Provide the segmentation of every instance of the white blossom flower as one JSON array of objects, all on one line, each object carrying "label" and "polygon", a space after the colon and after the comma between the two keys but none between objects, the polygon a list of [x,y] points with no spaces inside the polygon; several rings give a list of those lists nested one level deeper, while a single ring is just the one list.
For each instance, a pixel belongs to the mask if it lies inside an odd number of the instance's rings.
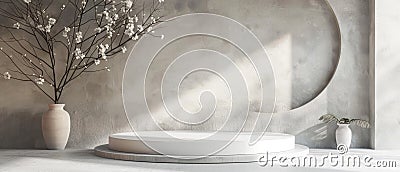
[{"label": "white blossom flower", "polygon": [[163,0],[159,0],[159,3],[163,3],[165,1]]},{"label": "white blossom flower", "polygon": [[106,59],[107,57],[105,53],[106,51],[109,47],[109,45],[108,44],[102,45],[104,44],[100,44],[98,48],[99,50],[99,54],[100,54],[102,59]]},{"label": "white blossom flower", "polygon": [[3,75],[4,79],[8,79],[7,80],[11,79],[11,74],[10,76],[9,72],[5,72]]},{"label": "white blossom flower", "polygon": [[76,33],[76,38],[75,39],[76,43],[81,43],[83,36],[81,31],[77,32]]},{"label": "white blossom flower", "polygon": [[143,26],[141,25],[137,25],[138,31],[140,32],[144,30]]},{"label": "white blossom flower", "polygon": [[45,82],[43,78],[36,78],[34,81],[37,83],[35,84],[42,85],[43,85],[44,81]]},{"label": "white blossom flower", "polygon": [[135,15],[134,18],[136,23],[137,21],[138,23],[139,18]]},{"label": "white blossom flower", "polygon": [[105,26],[106,30],[107,37],[110,38],[112,37],[114,31],[115,33],[115,30],[110,26],[112,25],[109,24]]},{"label": "white blossom flower", "polygon": [[18,22],[16,23],[12,26],[16,29],[20,29],[18,28],[22,25],[18,23]]},{"label": "white blossom flower", "polygon": [[97,59],[94,60],[95,65],[99,65],[101,61]]},{"label": "white blossom flower", "polygon": [[105,10],[101,13],[105,16],[106,19],[109,18],[109,12]]},{"label": "white blossom flower", "polygon": [[105,18],[108,23],[108,25],[114,25],[115,24],[115,20],[113,19],[114,18],[108,15],[105,17]]},{"label": "white blossom flower", "polygon": [[14,24],[13,27],[17,29],[21,28],[20,27],[20,24],[18,22]]},{"label": "white blossom flower", "polygon": [[126,28],[124,32],[124,34],[129,36],[130,37],[134,36],[132,35],[135,34],[134,28],[134,24],[132,23],[128,23],[126,26]]},{"label": "white blossom flower", "polygon": [[64,10],[66,6],[67,5],[62,5],[61,10]]},{"label": "white blossom flower", "polygon": [[112,5],[110,10],[112,11],[116,11],[117,9],[114,4]]},{"label": "white blossom flower", "polygon": [[128,21],[128,25],[130,23],[132,23],[134,22],[134,18],[129,16],[127,17]]},{"label": "white blossom flower", "polygon": [[98,33],[99,33],[103,30],[99,27],[98,27],[93,30]]},{"label": "white blossom flower", "polygon": [[80,48],[76,48],[74,52],[73,52],[75,56],[76,59],[83,59],[85,56],[82,52]]},{"label": "white blossom flower", "polygon": [[151,32],[152,31],[152,27],[151,26],[147,28],[147,32]]},{"label": "white blossom flower", "polygon": [[63,37],[68,37],[68,33],[71,29],[68,27],[64,27],[64,30],[62,34]]},{"label": "white blossom flower", "polygon": [[136,33],[132,38],[132,40],[138,40],[139,38],[139,37]]},{"label": "white blossom flower", "polygon": [[54,25],[56,23],[56,19],[52,18],[49,18],[48,22],[50,25]]},{"label": "white blossom flower", "polygon": [[45,31],[45,27],[44,29],[43,25],[37,25],[37,28],[41,31]]},{"label": "white blossom flower", "polygon": [[29,4],[31,1],[32,0],[24,0],[25,3]]},{"label": "white blossom flower", "polygon": [[87,3],[86,0],[82,0],[82,6],[84,9]]},{"label": "white blossom flower", "polygon": [[119,14],[114,14],[114,16],[110,16],[110,14],[107,10],[109,9],[106,8],[102,13],[102,17],[103,15],[106,21],[107,21],[108,25],[111,25],[115,24],[115,20],[117,20],[119,16],[117,15]]},{"label": "white blossom flower", "polygon": [[122,53],[126,53],[127,49],[124,45],[122,48],[121,46]]},{"label": "white blossom flower", "polygon": [[44,29],[46,30],[44,31],[48,33],[51,32],[51,25],[46,25]]},{"label": "white blossom flower", "polygon": [[107,32],[107,38],[111,39],[113,35],[113,32]]}]

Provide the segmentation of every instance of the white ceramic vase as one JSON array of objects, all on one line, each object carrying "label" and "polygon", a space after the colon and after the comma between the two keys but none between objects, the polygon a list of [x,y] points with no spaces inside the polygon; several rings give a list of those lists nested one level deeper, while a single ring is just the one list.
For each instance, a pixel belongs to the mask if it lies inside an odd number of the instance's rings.
[{"label": "white ceramic vase", "polygon": [[350,148],[350,146],[352,138],[352,132],[350,128],[349,127],[350,124],[338,124],[337,123],[338,127],[336,130],[336,140],[337,146],[342,144],[347,146],[347,148]]},{"label": "white ceramic vase", "polygon": [[68,112],[62,108],[66,105],[64,104],[49,104],[49,109],[42,117],[42,131],[45,143],[48,149],[58,150],[62,150],[65,149],[69,136],[70,130],[70,117]]}]

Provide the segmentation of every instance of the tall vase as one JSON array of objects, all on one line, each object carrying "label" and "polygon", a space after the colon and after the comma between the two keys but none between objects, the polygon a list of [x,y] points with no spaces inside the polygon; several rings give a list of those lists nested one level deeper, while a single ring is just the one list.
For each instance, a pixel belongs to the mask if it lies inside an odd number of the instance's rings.
[{"label": "tall vase", "polygon": [[342,144],[347,146],[347,148],[350,148],[350,146],[352,138],[352,132],[350,128],[349,127],[350,124],[338,124],[337,123],[338,127],[336,130],[336,140],[337,146],[341,145]]},{"label": "tall vase", "polygon": [[44,139],[46,145],[48,149],[58,150],[62,150],[65,149],[69,137],[70,129],[70,117],[68,112],[63,109],[65,105],[66,104],[49,104],[49,109],[42,117],[42,132]]}]

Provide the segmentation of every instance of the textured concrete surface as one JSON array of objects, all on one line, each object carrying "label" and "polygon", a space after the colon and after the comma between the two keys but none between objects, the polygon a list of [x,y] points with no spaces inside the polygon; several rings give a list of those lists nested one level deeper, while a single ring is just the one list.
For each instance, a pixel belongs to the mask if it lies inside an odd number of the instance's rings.
[{"label": "textured concrete surface", "polygon": [[[14,172],[27,171],[33,172],[56,171],[62,172],[65,171],[88,172],[95,171],[93,172],[136,171],[150,171],[154,172],[165,171],[197,171],[201,172],[206,171],[225,171],[229,172],[234,171],[250,171],[255,172],[276,171],[283,172],[287,171],[294,172],[298,172],[302,171],[309,172],[320,172],[361,171],[365,172],[386,171],[398,171],[400,163],[399,151],[373,151],[365,149],[352,150],[345,156],[352,157],[367,155],[372,158],[371,162],[384,161],[397,161],[397,168],[386,168],[370,167],[364,168],[359,166],[346,168],[347,164],[346,162],[342,168],[339,162],[336,167],[332,167],[330,163],[326,163],[324,167],[308,167],[307,164],[303,167],[281,167],[278,165],[262,167],[255,163],[238,163],[216,164],[185,164],[163,163],[155,163],[139,162],[112,160],[98,157],[94,155],[93,151],[89,150],[48,151],[46,150],[0,150],[0,171]],[[336,150],[331,150],[311,149],[308,157],[313,157],[317,159],[321,159],[331,153],[337,155]],[[333,166],[336,161],[332,161]]]},{"label": "textured concrete surface", "polygon": [[374,77],[375,95],[374,101],[375,105],[374,118],[375,119],[374,148],[379,149],[399,149],[400,147],[399,141],[400,135],[400,123],[399,108],[400,104],[398,96],[400,95],[399,87],[400,83],[399,77],[400,71],[400,56],[398,52],[400,48],[399,38],[393,34],[400,29],[400,13],[394,6],[400,5],[399,1],[394,0],[378,1],[374,1],[375,23],[374,47],[375,47],[374,57],[375,65],[375,79]]},{"label": "textured concrete surface", "polygon": [[[258,0],[244,1],[172,0],[166,2],[165,10],[169,17],[196,12],[208,12],[227,16],[245,25],[260,39],[271,59],[272,64],[276,70],[277,82],[277,112],[274,116],[269,131],[282,132],[296,135],[296,142],[312,147],[335,147],[334,135],[335,125],[319,124],[318,117],[328,112],[342,116],[365,119],[369,119],[368,48],[369,20],[369,6],[367,0],[331,1],[340,23],[342,31],[342,57],[338,60],[339,39],[333,15],[322,0]],[[67,148],[90,148],[107,142],[108,135],[116,132],[129,131],[129,126],[125,116],[122,103],[121,88],[123,68],[128,54],[123,54],[111,61],[112,71],[92,74],[79,79],[69,86],[62,101],[66,103],[66,110],[70,112],[71,118],[71,133]],[[42,113],[47,109],[48,100],[30,85],[13,81],[0,80],[0,148],[43,148],[44,144],[41,134],[40,121]],[[169,58],[173,57],[181,51],[192,48],[205,47],[218,49],[234,57],[237,50],[220,40],[205,37],[201,38],[188,38],[169,47]],[[354,133],[352,147],[369,147],[369,131],[354,127]],[[223,121],[223,117],[212,120],[208,125],[195,128],[201,130],[215,130]],[[166,119],[160,123],[165,129],[187,129],[186,126],[175,126]],[[152,130],[156,127],[147,125],[146,121],[141,121],[140,114],[137,114],[137,121],[143,130]],[[10,64],[2,59],[0,65],[0,72],[6,71]],[[154,75],[161,70],[154,66]],[[195,75],[187,81],[197,80]],[[179,45],[187,45],[178,50]],[[253,126],[246,126],[247,131]],[[331,83],[327,86],[328,82],[332,77]],[[335,75],[333,72],[338,64]]]}]

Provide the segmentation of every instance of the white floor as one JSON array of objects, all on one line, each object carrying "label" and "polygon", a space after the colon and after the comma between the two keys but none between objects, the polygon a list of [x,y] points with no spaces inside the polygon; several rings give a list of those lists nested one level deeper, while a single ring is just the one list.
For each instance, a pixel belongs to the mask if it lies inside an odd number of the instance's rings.
[{"label": "white floor", "polygon": [[[140,162],[122,161],[100,158],[95,156],[92,150],[71,150],[61,151],[39,150],[0,150],[0,172],[28,171],[33,172],[38,171],[42,172],[63,171],[83,171],[87,172],[96,171],[148,171],[156,172],[161,171],[204,171],[208,172],[215,171],[264,171],[305,171],[309,172],[318,171],[330,171],[334,172],[341,171],[400,171],[400,150],[396,151],[379,151],[364,149],[353,149],[342,157],[370,157],[368,164],[372,167],[366,167],[364,163],[360,165],[362,167],[341,167],[340,164],[336,165],[336,163],[331,164],[327,163],[322,167],[311,167],[304,165],[307,167],[282,167],[276,163],[272,168],[270,164],[262,168],[258,163],[219,164],[181,164]],[[318,160],[324,159],[331,152],[333,157],[338,155],[336,150],[322,149],[311,149],[309,157],[312,157]],[[380,167],[376,167],[378,160],[381,165],[397,162],[397,167],[384,168]],[[293,164],[297,164],[297,161],[289,161]],[[289,165],[289,163],[283,163],[283,165]],[[321,165],[321,160],[317,163]]]}]

